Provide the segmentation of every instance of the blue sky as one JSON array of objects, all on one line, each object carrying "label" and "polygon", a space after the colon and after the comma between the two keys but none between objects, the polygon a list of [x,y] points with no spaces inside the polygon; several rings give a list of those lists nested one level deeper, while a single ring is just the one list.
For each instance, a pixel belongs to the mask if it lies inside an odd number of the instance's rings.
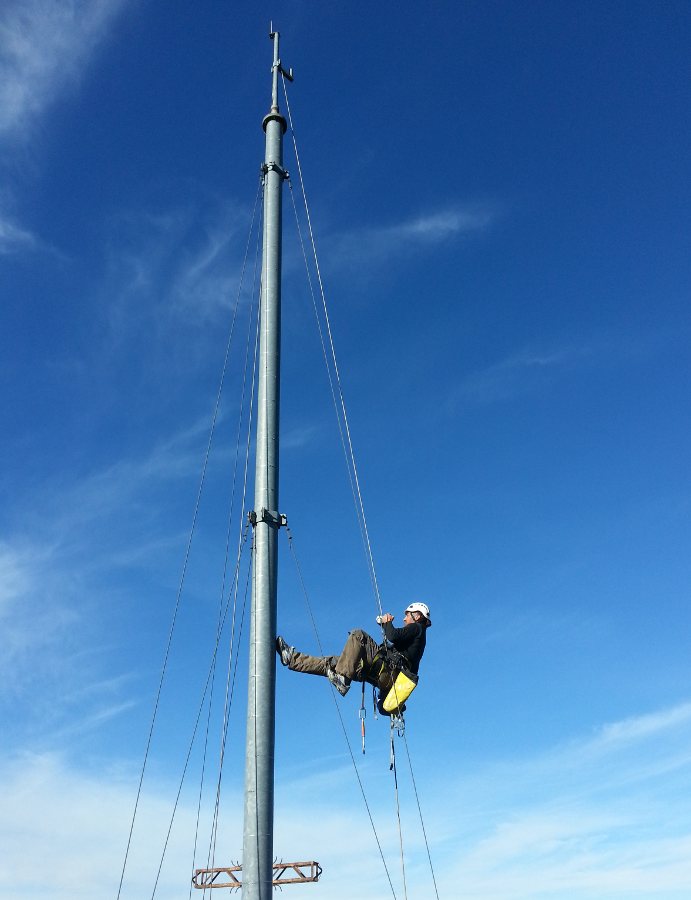
[{"label": "blue sky", "polygon": [[[268,20],[281,28],[283,62],[296,70],[290,99],[325,285],[383,604],[398,616],[412,599],[430,603],[435,623],[407,719],[407,737],[441,898],[573,900],[691,896],[691,662],[688,654],[691,511],[689,379],[691,9],[684,2],[348,4],[6,0],[0,13],[0,491],[0,709],[0,898],[116,898],[150,716],[181,574],[234,303],[239,296],[237,335],[247,334],[254,246],[241,290],[239,281],[264,150],[261,121],[270,100]],[[287,190],[285,208],[281,498],[325,649],[336,651],[352,627],[375,629],[376,615]],[[121,897],[150,896],[212,650],[221,590],[245,337],[235,338]],[[318,859],[325,869],[321,883],[291,890],[332,900],[352,898],[354,872],[374,898],[391,896],[326,682],[278,671],[275,853],[285,859]],[[359,756],[358,696],[339,701],[398,898],[403,896],[386,723],[368,716],[368,754]],[[246,647],[240,639],[224,775],[217,863],[240,859]],[[180,897],[190,881],[205,713],[155,896]],[[397,742],[409,898],[431,898],[433,890],[403,743]],[[318,648],[286,541],[280,563],[279,628],[289,641],[310,652]],[[225,628],[214,694],[199,846],[207,847],[230,631]],[[289,135],[285,164],[300,187]],[[237,488],[231,557],[241,526]]]}]

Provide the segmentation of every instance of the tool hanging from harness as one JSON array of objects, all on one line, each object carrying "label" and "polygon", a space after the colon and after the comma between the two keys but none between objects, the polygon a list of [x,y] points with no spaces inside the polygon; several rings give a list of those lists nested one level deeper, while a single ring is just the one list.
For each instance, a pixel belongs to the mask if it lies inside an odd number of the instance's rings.
[{"label": "tool hanging from harness", "polygon": [[384,642],[380,646],[369,669],[366,680],[378,689],[377,698],[377,709],[381,715],[389,716],[402,714],[405,709],[405,702],[418,684],[418,676],[410,671],[409,662],[405,656]]}]

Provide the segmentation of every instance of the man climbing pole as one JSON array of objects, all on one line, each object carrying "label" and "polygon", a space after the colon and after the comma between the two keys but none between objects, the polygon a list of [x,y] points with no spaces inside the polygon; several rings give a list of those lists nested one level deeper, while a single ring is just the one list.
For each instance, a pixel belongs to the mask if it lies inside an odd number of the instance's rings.
[{"label": "man climbing pole", "polygon": [[283,665],[294,671],[326,677],[342,696],[346,696],[352,681],[366,681],[378,687],[381,696],[386,695],[393,684],[396,672],[405,669],[417,676],[420,661],[425,650],[427,629],[432,625],[429,608],[425,603],[415,602],[406,607],[401,628],[393,627],[394,616],[387,613],[377,619],[382,628],[386,640],[380,645],[368,634],[359,629],[350,632],[340,656],[315,657],[303,653],[288,645],[281,635],[277,637],[276,648]]}]

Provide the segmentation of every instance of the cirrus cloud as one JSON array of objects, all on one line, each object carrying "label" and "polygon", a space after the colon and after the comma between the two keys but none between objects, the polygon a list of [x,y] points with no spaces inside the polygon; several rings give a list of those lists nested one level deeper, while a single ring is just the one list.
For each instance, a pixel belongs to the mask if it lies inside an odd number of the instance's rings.
[{"label": "cirrus cloud", "polygon": [[125,4],[126,0],[19,0],[5,5],[0,22],[0,137],[18,139],[26,137],[38,116],[66,89],[78,82],[82,72],[92,57],[97,46],[106,37],[114,19]]}]

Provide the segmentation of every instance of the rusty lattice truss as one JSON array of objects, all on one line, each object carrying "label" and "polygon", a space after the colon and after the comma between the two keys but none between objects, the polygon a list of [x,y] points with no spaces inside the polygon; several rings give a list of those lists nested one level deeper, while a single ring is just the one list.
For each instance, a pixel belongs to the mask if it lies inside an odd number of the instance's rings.
[{"label": "rusty lattice truss", "polygon": [[[287,884],[317,882],[323,870],[317,861],[283,862],[273,863],[273,886],[279,886]],[[242,865],[238,864],[227,867],[221,867],[205,869],[196,869],[192,881],[194,887],[198,889],[224,888],[233,890],[241,888],[242,882],[239,876],[242,871]],[[228,879],[222,880],[224,876]]]}]

